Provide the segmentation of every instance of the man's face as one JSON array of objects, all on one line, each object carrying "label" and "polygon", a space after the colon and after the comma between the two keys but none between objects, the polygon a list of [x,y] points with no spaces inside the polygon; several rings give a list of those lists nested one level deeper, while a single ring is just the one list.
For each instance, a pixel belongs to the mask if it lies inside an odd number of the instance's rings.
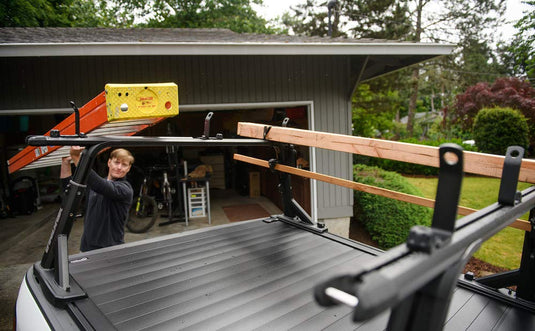
[{"label": "man's face", "polygon": [[116,158],[113,158],[108,160],[108,166],[109,170],[108,175],[108,179],[113,179],[113,180],[122,178],[126,176],[126,175],[129,171],[131,167],[130,163],[126,160],[120,160]]}]

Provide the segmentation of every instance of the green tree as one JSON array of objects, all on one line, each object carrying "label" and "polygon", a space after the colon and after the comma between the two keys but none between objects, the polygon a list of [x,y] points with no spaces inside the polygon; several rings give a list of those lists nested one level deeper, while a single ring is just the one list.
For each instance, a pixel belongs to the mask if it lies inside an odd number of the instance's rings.
[{"label": "green tree", "polygon": [[412,29],[409,14],[408,1],[386,0],[367,1],[365,0],[358,0],[356,1],[345,1],[343,7],[346,14],[350,22],[358,22],[358,24],[351,24],[349,27],[350,35],[355,38],[389,39],[390,40],[406,40],[411,33]]},{"label": "green tree", "polygon": [[530,9],[525,14],[514,26],[519,30],[515,35],[515,37],[508,49],[510,55],[509,57],[512,61],[513,65],[512,72],[518,74],[526,74],[532,85],[535,85],[535,0],[531,0],[522,2],[534,8]]},{"label": "green tree", "polygon": [[133,21],[139,27],[178,28],[223,28],[242,33],[275,33],[274,29],[268,27],[268,22],[256,13],[250,4],[262,4],[262,0],[117,0],[116,2],[109,4],[106,10],[108,16],[117,15],[119,21],[129,24]]},{"label": "green tree", "polygon": [[394,134],[394,119],[398,116],[403,103],[401,99],[398,91],[394,91],[387,89],[381,89],[371,90],[375,87],[368,84],[360,84],[353,98],[352,108],[353,134],[368,137],[374,137],[391,138]]},{"label": "green tree", "polygon": [[9,0],[0,2],[1,27],[63,27],[70,26],[68,15],[70,5],[74,2],[71,0],[34,0],[30,1],[26,0]]},{"label": "green tree", "polygon": [[499,77],[507,76],[507,68],[501,65],[496,53],[487,42],[475,37],[467,36],[462,42],[461,47],[457,53],[458,63],[453,66],[453,70],[457,71],[461,79],[458,79],[457,89],[461,91],[480,82],[493,82]]},{"label": "green tree", "polygon": [[97,2],[90,0],[8,0],[0,3],[0,15],[2,27],[108,27],[131,26],[133,22],[133,18],[129,24],[120,24],[115,12],[116,8],[110,5],[110,3],[104,0]]},{"label": "green tree", "polygon": [[[505,8],[505,0],[452,0],[442,1],[440,7],[436,2],[428,0],[339,0],[336,9],[334,19],[333,36],[346,36],[356,38],[374,38],[420,42],[424,41],[457,43],[459,46],[451,60],[440,63],[449,65],[441,70],[429,70],[421,65],[414,66],[408,77],[403,79],[405,83],[403,89],[408,91],[408,112],[407,131],[412,135],[414,124],[414,116],[418,109],[422,79],[427,80],[429,85],[434,81],[439,81],[440,96],[455,94],[456,90],[445,90],[469,85],[474,81],[465,82],[465,72],[502,72],[489,46],[493,36],[489,32],[498,25]],[[323,36],[327,35],[327,1],[308,0],[292,9],[293,15],[287,14],[282,22],[297,34]],[[447,76],[451,79],[455,80],[455,84],[442,84]],[[437,72],[439,77],[430,77],[430,72]],[[498,75],[491,75],[488,80],[492,81]],[[438,92],[437,89],[427,89],[431,93]],[[428,95],[423,98],[431,100]],[[446,74],[447,69],[450,73]]]},{"label": "green tree", "polygon": [[[326,1],[307,0],[303,3],[290,8],[292,12],[285,12],[281,19],[281,23],[288,28],[294,33],[298,35],[316,36],[320,36],[324,37],[329,35],[329,10]],[[340,12],[340,5],[337,3],[331,10],[331,37],[347,37],[346,33],[341,31]]]},{"label": "green tree", "polygon": [[117,27],[121,26],[117,22],[114,15],[110,17],[106,12],[107,1],[103,0],[96,2],[89,0],[73,0],[71,5],[69,8],[69,16],[70,26],[75,27]]},{"label": "green tree", "polygon": [[[472,45],[476,45],[484,49],[491,37],[486,31],[490,31],[500,23],[500,19],[495,18],[501,16],[505,10],[504,0],[448,0],[439,8],[433,7],[433,2],[426,0],[415,0],[413,13],[414,41],[431,40],[429,41],[448,42],[457,41],[457,50],[453,57],[457,62],[457,72],[470,71],[465,69],[465,65],[473,65],[478,68],[483,64],[488,63],[488,58],[474,56]],[[420,79],[420,66],[415,66],[412,73],[411,82],[411,95],[409,104],[407,130],[412,134],[414,112],[416,108],[418,99]]]},{"label": "green tree", "polygon": [[117,0],[113,1],[97,0],[8,0],[0,3],[1,26],[81,27],[141,27],[182,28],[225,28],[237,32],[266,33],[273,33],[278,30],[268,27],[268,22],[259,16],[250,4],[262,4],[262,0]]},{"label": "green tree", "polygon": [[[397,0],[378,0],[374,1],[358,0],[340,0],[336,1],[314,0],[307,0],[303,3],[297,5],[283,15],[281,23],[291,29],[295,34],[313,36],[328,36],[330,26],[332,30],[331,37],[369,38],[382,39],[403,39],[410,29],[406,4]],[[329,25],[329,4],[331,4],[331,16]]]}]

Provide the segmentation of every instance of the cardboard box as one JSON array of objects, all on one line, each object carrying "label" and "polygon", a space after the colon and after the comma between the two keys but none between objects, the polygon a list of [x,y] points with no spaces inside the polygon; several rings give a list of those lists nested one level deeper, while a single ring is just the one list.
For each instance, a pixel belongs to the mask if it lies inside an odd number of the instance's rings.
[{"label": "cardboard box", "polygon": [[260,195],[260,173],[256,171],[253,171],[249,172],[249,189],[250,197],[259,197]]}]

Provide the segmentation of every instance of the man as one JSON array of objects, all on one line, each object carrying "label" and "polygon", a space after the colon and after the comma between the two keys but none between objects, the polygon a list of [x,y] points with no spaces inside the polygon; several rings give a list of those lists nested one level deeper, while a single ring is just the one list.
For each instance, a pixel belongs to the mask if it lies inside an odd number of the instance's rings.
[{"label": "man", "polygon": [[[135,159],[127,149],[117,149],[112,151],[107,163],[108,169],[108,174],[106,178],[102,178],[95,171],[91,170],[88,177],[87,184],[89,189],[86,194],[87,204],[85,211],[84,226],[80,249],[83,252],[124,243],[124,228],[133,199],[133,188],[125,178]],[[62,159],[60,174],[63,187],[67,187],[72,175],[70,162],[78,165],[83,147],[72,146],[70,150],[70,156]]]}]

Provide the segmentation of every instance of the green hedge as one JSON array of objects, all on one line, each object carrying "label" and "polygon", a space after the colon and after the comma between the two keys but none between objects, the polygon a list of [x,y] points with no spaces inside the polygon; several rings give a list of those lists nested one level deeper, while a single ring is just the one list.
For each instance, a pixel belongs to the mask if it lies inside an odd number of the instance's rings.
[{"label": "green hedge", "polygon": [[507,147],[514,145],[520,146],[527,150],[529,143],[529,134],[527,121],[525,117],[519,112],[510,108],[483,108],[478,113],[474,122],[473,129],[474,139],[478,148],[481,152],[494,154],[505,155]]},{"label": "green hedge", "polygon": [[[415,225],[423,225],[430,226],[432,218],[432,211],[428,208],[359,191],[355,191],[354,196],[355,218],[360,220],[371,236],[373,240],[377,242],[382,249],[388,249],[398,245],[406,241],[410,228]],[[421,196],[421,192],[407,181],[404,177],[396,173],[384,170],[377,167],[371,167],[363,165],[354,165],[354,180],[361,183],[388,189],[404,193]]]}]

